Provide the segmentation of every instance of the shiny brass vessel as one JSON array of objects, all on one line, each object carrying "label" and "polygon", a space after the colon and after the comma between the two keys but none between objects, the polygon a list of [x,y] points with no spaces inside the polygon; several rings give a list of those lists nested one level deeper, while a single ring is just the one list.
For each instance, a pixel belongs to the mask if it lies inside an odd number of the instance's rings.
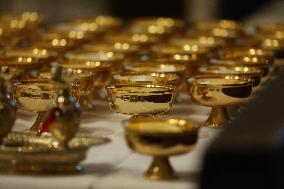
[{"label": "shiny brass vessel", "polygon": [[207,120],[204,124],[205,127],[218,128],[223,128],[230,119],[226,107],[231,106],[240,105],[243,103],[247,102],[252,92],[252,81],[237,78],[233,76],[214,76],[197,76],[194,78],[190,78],[187,80],[188,86],[188,93],[191,97],[194,102],[201,105],[212,107],[212,110]]},{"label": "shiny brass vessel", "polygon": [[191,151],[194,147],[197,142],[199,125],[196,123],[189,120],[173,118],[167,118],[147,119],[133,119],[129,121],[127,126],[125,129],[125,137],[129,147],[136,152],[147,155],[153,156],[153,160],[148,170],[146,171],[145,176],[147,179],[156,180],[164,180],[171,179],[175,178],[174,172],[172,168],[168,159],[169,156],[177,155],[186,153]]}]

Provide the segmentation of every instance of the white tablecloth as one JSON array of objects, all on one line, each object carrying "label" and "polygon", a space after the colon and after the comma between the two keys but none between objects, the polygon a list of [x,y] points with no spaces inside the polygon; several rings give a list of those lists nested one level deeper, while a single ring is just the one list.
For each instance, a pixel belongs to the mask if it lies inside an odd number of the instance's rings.
[{"label": "white tablecloth", "polygon": [[[117,114],[110,111],[105,102],[98,102],[96,111],[89,113],[83,113],[82,126],[83,131],[91,133],[95,135],[106,136],[111,139],[111,143],[91,148],[86,159],[82,164],[85,169],[83,172],[73,175],[56,176],[52,175],[47,176],[15,175],[0,175],[0,188],[7,189],[70,189],[127,189],[160,189],[158,188],[167,189],[186,189],[198,187],[198,175],[200,171],[202,159],[204,153],[208,145],[212,140],[221,131],[217,129],[201,128],[198,143],[193,151],[188,154],[169,158],[177,174],[178,179],[171,181],[148,181],[143,178],[144,171],[148,168],[151,158],[132,152],[127,146],[124,139],[123,128],[121,121],[128,118],[128,116]],[[168,114],[190,119],[203,123],[207,117],[210,110],[209,108],[199,106],[191,103],[175,105]],[[20,112],[16,124],[16,130],[28,128],[36,118],[27,112]]]}]

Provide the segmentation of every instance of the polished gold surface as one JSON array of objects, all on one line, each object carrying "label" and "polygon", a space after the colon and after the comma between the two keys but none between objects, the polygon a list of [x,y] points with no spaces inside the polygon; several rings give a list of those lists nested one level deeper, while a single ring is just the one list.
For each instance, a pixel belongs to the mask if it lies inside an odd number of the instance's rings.
[{"label": "polished gold surface", "polygon": [[76,27],[77,28],[83,31],[96,32],[102,33],[103,32],[107,32],[119,29],[122,26],[123,22],[120,18],[118,18],[110,16],[98,16],[96,17],[92,17],[76,19],[71,21]]},{"label": "polished gold surface", "polygon": [[180,45],[172,44],[161,44],[157,45],[152,48],[152,52],[155,57],[162,58],[170,58],[176,61],[183,61],[181,60],[188,61],[197,60],[201,58],[207,56],[204,54],[208,53],[208,50],[205,48],[196,44],[184,44]]},{"label": "polished gold surface", "polygon": [[273,69],[274,61],[274,54],[272,51],[266,50],[260,48],[246,47],[240,47],[238,48],[228,48],[224,50],[219,51],[219,56],[220,56],[226,59],[235,58],[240,58],[240,57],[246,60],[246,58],[249,62],[251,58],[252,61],[257,61],[252,59],[254,58],[258,58],[268,62],[268,63]]},{"label": "polished gold surface", "polygon": [[41,136],[37,136],[33,133],[13,132],[8,134],[8,136],[4,138],[4,146],[0,146],[0,171],[5,173],[16,174],[51,174],[49,173],[64,174],[73,173],[82,170],[82,168],[78,163],[85,159],[87,151],[88,151],[89,147],[107,143],[111,140],[104,138],[92,137],[84,135],[77,135],[70,141],[68,149],[61,148],[60,144],[54,137],[47,133]]},{"label": "polished gold surface", "polygon": [[240,78],[248,79],[252,79],[253,83],[253,90],[255,91],[260,87],[263,82],[261,82],[261,76],[263,75],[263,71],[259,68],[250,67],[242,66],[233,66],[229,67],[223,66],[203,66],[198,68],[198,74],[226,76],[227,75],[234,76],[235,78],[239,77]]},{"label": "polished gold surface", "polygon": [[40,48],[47,49],[58,52],[59,53],[72,49],[76,44],[77,43],[73,40],[69,39],[69,38],[58,33],[46,32],[42,32],[44,33],[40,33],[37,39],[36,39],[31,42],[31,46],[34,46]]},{"label": "polished gold surface", "polygon": [[169,111],[173,103],[173,100],[175,95],[175,91],[174,87],[165,85],[151,84],[115,84],[113,85],[107,86],[107,92],[109,105],[112,110],[119,113],[126,114],[134,116],[151,116],[156,114],[160,114]]},{"label": "polished gold surface", "polygon": [[[68,83],[70,87],[72,90],[72,95],[77,98],[80,102],[80,103],[84,110],[84,107],[88,106],[88,104],[90,99],[90,95],[94,87],[94,81],[95,77],[94,72],[83,69],[68,68],[68,65],[63,65],[64,72],[69,72],[69,76],[70,76],[74,77],[71,82]],[[49,72],[40,72],[38,77],[45,79],[51,79],[51,73]]]},{"label": "polished gold surface", "polygon": [[159,38],[158,37],[147,34],[134,33],[126,32],[117,32],[113,33],[109,33],[105,35],[104,39],[106,42],[117,43],[127,43],[137,45],[148,46],[153,44],[159,42]]},{"label": "polished gold surface", "polygon": [[216,128],[220,128],[225,126],[226,122],[230,121],[226,108],[229,106],[240,105],[248,101],[249,97],[251,96],[252,90],[252,81],[248,81],[243,79],[238,79],[238,77],[227,75],[229,76],[198,76],[195,78],[191,78],[187,80],[188,86],[188,93],[193,101],[198,104],[206,106],[212,107],[211,113],[208,119],[204,124],[204,126],[209,127]]},{"label": "polished gold surface", "polygon": [[[83,70],[84,69],[93,72],[93,77],[95,78],[93,81],[92,97],[92,101],[100,98],[101,94],[104,93],[104,89],[106,85],[110,82],[111,78],[111,71],[115,71],[119,69],[122,64],[123,59],[124,55],[120,53],[116,53],[108,51],[101,51],[81,50],[77,50],[75,51],[71,51],[66,53],[64,58],[60,62],[63,67],[67,67],[70,69],[79,69]],[[89,102],[85,109],[94,109],[93,102]]]},{"label": "polished gold surface", "polygon": [[212,21],[203,21],[197,22],[192,25],[192,28],[193,30],[210,32],[213,36],[219,37],[227,39],[237,38],[239,36],[243,34],[244,23],[238,22],[231,20],[214,20]]},{"label": "polished gold surface", "polygon": [[104,51],[111,52],[122,53],[126,55],[133,56],[137,55],[141,50],[141,47],[138,45],[133,44],[126,42],[113,42],[115,43],[107,42],[92,42],[94,43],[89,43],[83,46],[85,49],[93,51]]},{"label": "polished gold surface", "polygon": [[177,85],[180,79],[178,75],[170,73],[158,73],[140,74],[135,74],[135,71],[133,74],[129,73],[113,74],[112,76],[114,84],[115,83],[119,84],[123,83],[127,84],[139,84],[152,84],[173,85],[173,86]]},{"label": "polished gold surface", "polygon": [[198,34],[198,33],[194,35],[181,35],[173,36],[169,39],[169,43],[176,45],[185,46],[185,45],[192,46],[196,45],[199,47],[203,48],[214,49],[225,45],[225,41],[223,39],[215,37],[211,35]]},{"label": "polished gold surface", "polygon": [[127,126],[125,129],[125,137],[127,141],[129,147],[135,151],[142,154],[153,156],[153,161],[151,165],[145,174],[145,177],[152,180],[157,180],[174,179],[174,173],[172,168],[168,160],[168,156],[183,154],[188,152],[192,150],[195,145],[197,141],[199,128],[198,124],[189,120],[172,118],[167,118],[147,119],[133,119],[129,121]]},{"label": "polished gold surface", "polygon": [[178,32],[184,27],[184,25],[183,21],[177,19],[162,17],[152,17],[147,18],[138,18],[133,20],[128,27],[128,30],[135,33],[144,33],[154,35],[165,35],[173,33]]},{"label": "polished gold surface", "polygon": [[269,78],[272,71],[271,65],[267,59],[262,57],[253,57],[245,56],[247,57],[229,58],[228,59],[218,58],[220,59],[216,58],[210,59],[209,64],[210,65],[215,65],[219,66],[232,67],[241,66],[254,68],[263,70],[262,71],[262,82],[266,82]]},{"label": "polished gold surface", "polygon": [[32,127],[35,130],[41,127],[46,117],[46,112],[50,109],[56,105],[56,100],[55,102],[57,96],[55,83],[49,80],[45,79],[31,79],[27,80],[13,81],[13,93],[14,99],[16,99],[19,104],[21,108],[26,110],[39,113],[39,114],[36,121]]},{"label": "polished gold surface", "polygon": [[6,66],[12,69],[15,69],[16,72],[14,76],[16,78],[28,78],[32,75],[33,75],[32,71],[38,70],[45,65],[46,65],[46,62],[41,60],[36,59],[38,58],[24,57],[1,57],[0,55],[0,66]]},{"label": "polished gold surface", "polygon": [[175,63],[160,62],[155,60],[149,60],[149,61],[142,62],[144,61],[139,62],[135,62],[129,65],[125,66],[124,66],[123,70],[127,72],[146,73],[169,73],[176,74],[181,77],[182,77],[186,69],[187,68],[183,65]]}]

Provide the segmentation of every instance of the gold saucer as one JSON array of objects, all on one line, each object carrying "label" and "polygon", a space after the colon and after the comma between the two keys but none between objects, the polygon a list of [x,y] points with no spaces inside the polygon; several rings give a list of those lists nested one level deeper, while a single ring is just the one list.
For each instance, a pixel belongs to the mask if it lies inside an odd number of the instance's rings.
[{"label": "gold saucer", "polygon": [[78,135],[71,140],[67,149],[61,148],[59,144],[54,137],[47,133],[41,136],[37,136],[33,133],[11,132],[4,138],[2,147],[0,145],[0,172],[12,174],[67,174],[74,173],[83,169],[78,163],[85,159],[87,152],[90,147],[110,142],[110,140],[106,138],[96,138],[82,135]]}]

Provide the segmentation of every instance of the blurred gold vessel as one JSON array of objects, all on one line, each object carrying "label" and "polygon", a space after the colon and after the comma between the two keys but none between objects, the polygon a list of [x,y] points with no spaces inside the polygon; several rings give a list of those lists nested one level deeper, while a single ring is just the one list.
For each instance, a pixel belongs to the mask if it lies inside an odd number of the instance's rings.
[{"label": "blurred gold vessel", "polygon": [[240,79],[238,77],[230,76],[214,76],[197,76],[194,78],[190,78],[187,80],[188,86],[188,93],[193,101],[198,104],[206,106],[212,107],[212,110],[207,120],[204,124],[205,127],[218,128],[223,128],[230,119],[226,107],[231,106],[240,105],[248,101],[249,97],[251,96],[253,83],[250,80]]},{"label": "blurred gold vessel", "polygon": [[179,80],[180,79],[178,75],[170,73],[150,73],[146,74],[132,73],[118,73],[112,75],[113,81],[113,83],[120,84],[124,83],[127,84],[139,84],[155,84],[170,85],[175,86],[178,84]]},{"label": "blurred gold vessel", "polygon": [[173,170],[168,159],[169,156],[183,154],[191,151],[197,142],[199,125],[194,122],[188,120],[172,118],[167,118],[147,119],[133,119],[129,121],[127,126],[125,129],[125,137],[129,147],[136,152],[147,155],[153,156],[153,160],[151,165],[145,174],[145,178],[153,180],[162,180],[173,179],[175,175]]},{"label": "blurred gold vessel", "polygon": [[251,79],[253,83],[253,91],[257,91],[259,88],[263,83],[261,78],[263,74],[262,70],[258,68],[241,66],[233,66],[229,67],[223,66],[216,66],[212,65],[214,66],[203,66],[198,68],[198,74],[208,75],[227,76],[227,75],[232,76],[235,78],[242,78],[248,80],[250,80]]},{"label": "blurred gold vessel", "polygon": [[160,41],[160,39],[156,36],[151,35],[147,34],[133,33],[125,31],[122,31],[118,32],[114,32],[108,33],[104,36],[103,40],[110,43],[127,43],[144,47],[148,47]]},{"label": "blurred gold vessel", "polygon": [[208,49],[202,47],[197,45],[198,44],[186,44],[182,45],[168,44],[160,44],[152,47],[152,49],[151,54],[153,58],[164,59],[168,59],[168,61],[171,61],[186,66],[186,75],[189,76],[193,74],[197,66],[202,63],[206,62],[209,53]]},{"label": "blurred gold vessel", "polygon": [[48,111],[56,105],[56,101],[55,101],[57,96],[56,89],[57,91],[56,85],[55,83],[49,80],[45,79],[27,79],[29,80],[24,80],[14,81],[12,85],[13,85],[13,93],[14,99],[16,99],[22,109],[38,113],[37,119],[31,128],[31,130],[36,131],[41,127],[47,116],[46,113]]},{"label": "blurred gold vessel", "polygon": [[76,50],[65,53],[64,58],[60,60],[61,65],[65,68],[76,70],[87,70],[93,73],[93,84],[91,88],[90,86],[91,93],[89,97],[88,101],[83,101],[85,102],[82,106],[84,110],[90,110],[94,108],[93,101],[102,98],[101,96],[103,95],[105,87],[111,80],[111,72],[117,70],[121,66],[124,55],[120,53],[116,53],[107,51],[102,51],[80,50]]},{"label": "blurred gold vessel", "polygon": [[226,58],[214,58],[210,59],[209,64],[210,65],[222,66],[229,67],[236,67],[240,66],[253,68],[257,69],[261,69],[262,73],[261,79],[262,77],[262,83],[265,83],[269,78],[272,72],[271,64],[269,62],[266,58],[260,57],[251,57],[245,56],[247,57]]},{"label": "blurred gold vessel", "polygon": [[127,73],[134,73],[139,74],[137,73],[149,74],[154,73],[165,74],[169,73],[178,75],[181,79],[183,77],[185,72],[186,68],[184,65],[176,63],[173,63],[169,61],[166,60],[168,59],[162,60],[163,59],[159,60],[154,59],[156,60],[143,61],[139,62],[134,62],[131,64],[123,67],[123,71],[124,71]]},{"label": "blurred gold vessel", "polygon": [[232,40],[237,38],[243,35],[244,33],[244,24],[241,22],[239,22],[231,20],[213,20],[211,21],[204,21],[196,22],[192,24],[192,28],[190,32],[197,32],[202,33],[200,32],[208,33],[216,37],[219,37],[225,39],[230,42],[232,42]]},{"label": "blurred gold vessel", "polygon": [[0,149],[0,172],[4,173],[13,174],[66,174],[75,173],[82,170],[82,167],[78,164],[85,159],[89,148],[93,146],[107,143],[109,140],[105,138],[94,138],[89,136],[79,135],[75,136],[69,143],[68,148],[61,148],[59,143],[54,137],[49,134],[45,134],[41,136],[37,136],[32,133],[17,133],[13,132],[8,134],[7,138],[4,138],[3,143]]},{"label": "blurred gold vessel", "polygon": [[145,18],[147,17],[143,18],[139,18],[135,19],[131,22],[130,23],[128,27],[128,30],[135,33],[142,33],[154,35],[161,35],[159,36],[167,35],[180,32],[184,27],[184,22],[180,20],[171,18],[161,17],[153,17]]},{"label": "blurred gold vessel", "polygon": [[139,84],[135,83],[133,84],[129,83],[127,84],[115,84],[107,86],[107,93],[109,105],[112,110],[115,112],[134,116],[132,118],[136,117],[151,116],[164,113],[170,110],[171,106],[172,106],[175,94],[175,88],[171,86],[166,85],[154,84]]}]

